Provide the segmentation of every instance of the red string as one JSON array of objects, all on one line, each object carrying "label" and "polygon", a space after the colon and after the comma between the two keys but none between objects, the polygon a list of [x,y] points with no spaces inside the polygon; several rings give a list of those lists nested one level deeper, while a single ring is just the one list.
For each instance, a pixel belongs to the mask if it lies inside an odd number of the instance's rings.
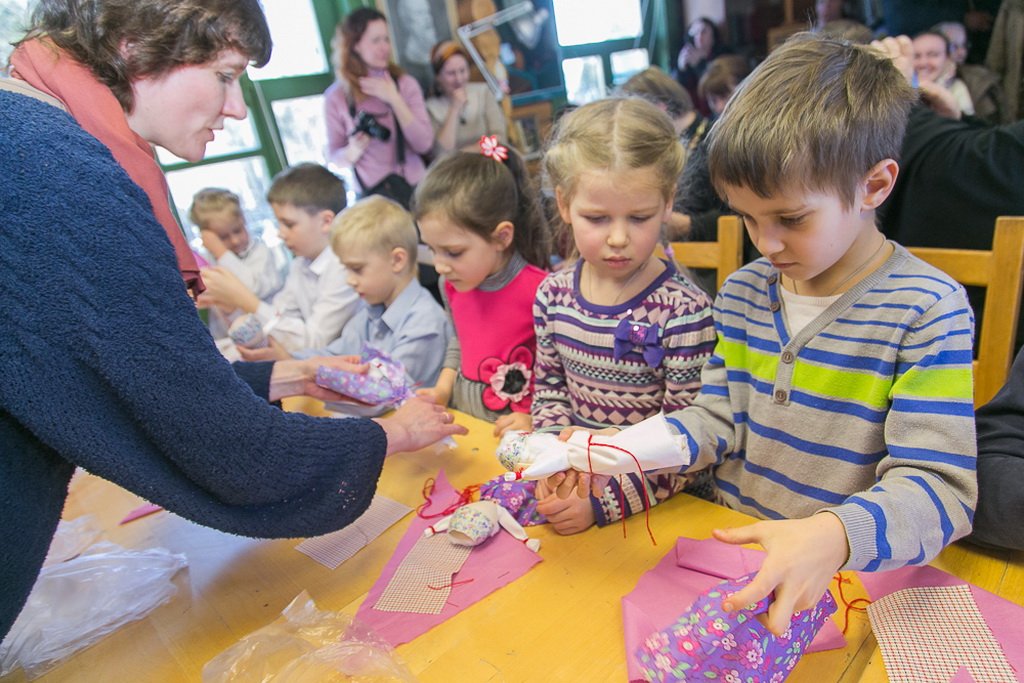
[{"label": "red string", "polygon": [[[865,598],[856,598],[848,601],[843,592],[843,583],[851,583],[850,579],[843,577],[839,572],[833,577],[837,584],[840,599],[845,607],[844,618],[844,625],[841,632],[846,635],[849,624],[850,611],[866,612],[866,606],[872,602]],[[863,603],[865,606],[860,606],[859,603]]]},{"label": "red string", "polygon": [[[644,502],[645,522],[648,533],[653,545],[658,545],[650,526],[650,501],[642,467],[635,455],[628,450],[609,443],[593,443],[593,434],[588,434],[587,453],[589,475],[593,476],[591,456],[591,446],[598,446],[606,447],[624,453],[633,459],[640,479]],[[620,511],[624,511],[625,507],[624,495],[622,489],[622,475],[619,475],[619,501]],[[626,536],[626,520],[624,515],[622,520],[624,539]]]},{"label": "red string", "polygon": [[424,511],[433,504],[432,495],[434,491],[435,483],[435,479],[432,477],[426,479],[422,491],[422,495],[425,501],[416,508],[416,512],[419,517],[425,519],[430,519],[447,516],[451,514],[460,507],[473,502],[474,496],[479,489],[479,485],[471,485],[466,487],[459,492],[456,500],[438,513],[428,514]]},{"label": "red string", "polygon": [[439,586],[427,585],[427,588],[433,590],[441,590],[461,585],[467,584],[473,581],[473,577],[465,580],[459,581],[450,581],[449,583]]}]

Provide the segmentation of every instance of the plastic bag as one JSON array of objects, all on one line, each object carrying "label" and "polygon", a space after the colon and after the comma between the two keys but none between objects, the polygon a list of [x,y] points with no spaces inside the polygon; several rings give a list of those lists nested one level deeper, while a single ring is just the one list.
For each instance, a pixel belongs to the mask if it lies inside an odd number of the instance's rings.
[{"label": "plastic bag", "polygon": [[108,542],[92,545],[86,553],[65,562],[43,568],[23,610],[0,647],[0,677],[21,666],[30,679],[40,676],[64,659],[93,644],[126,623],[142,618],[176,593],[177,587],[170,581],[174,574],[188,565],[185,556],[160,548],[132,552]]},{"label": "plastic bag", "polygon": [[101,532],[96,526],[95,519],[92,515],[83,515],[71,521],[60,520],[44,563],[44,567],[67,561],[81,554],[98,540]]},{"label": "plastic bag", "polygon": [[372,683],[391,681],[414,683],[416,679],[394,653],[389,645],[366,628],[354,623],[350,615],[319,610],[307,592],[303,590],[282,612],[281,618],[250,634],[208,662],[202,672],[203,683],[327,683],[335,682]]}]

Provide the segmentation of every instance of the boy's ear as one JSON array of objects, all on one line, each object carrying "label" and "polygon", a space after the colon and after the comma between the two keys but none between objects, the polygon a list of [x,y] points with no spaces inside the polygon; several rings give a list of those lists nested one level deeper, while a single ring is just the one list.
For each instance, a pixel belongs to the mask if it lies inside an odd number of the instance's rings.
[{"label": "boy's ear", "polygon": [[898,163],[892,159],[883,159],[874,165],[865,175],[862,182],[863,196],[860,203],[860,210],[865,211],[876,209],[882,204],[892,191],[899,172]]},{"label": "boy's ear", "polygon": [[498,243],[504,248],[508,248],[512,243],[514,236],[514,226],[512,222],[508,221],[501,221],[491,233],[492,240]]},{"label": "boy's ear", "polygon": [[558,210],[561,218],[566,225],[571,225],[569,206],[569,201],[560,188],[555,188],[555,197]]},{"label": "boy's ear", "polygon": [[324,209],[317,214],[317,218],[321,221],[321,229],[324,234],[329,234],[333,221],[336,215],[334,212],[328,209]]},{"label": "boy's ear", "polygon": [[394,247],[390,253],[390,266],[393,273],[398,274],[403,273],[408,267],[410,258],[406,249],[399,247]]}]

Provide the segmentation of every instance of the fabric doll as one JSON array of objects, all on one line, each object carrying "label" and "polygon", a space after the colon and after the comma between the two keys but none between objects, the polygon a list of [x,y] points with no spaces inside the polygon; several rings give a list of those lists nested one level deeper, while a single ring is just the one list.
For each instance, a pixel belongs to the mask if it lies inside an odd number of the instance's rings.
[{"label": "fabric doll", "polygon": [[533,551],[539,551],[540,539],[530,539],[521,526],[505,508],[490,500],[485,500],[465,505],[459,508],[452,514],[424,530],[424,536],[428,537],[441,532],[447,531],[452,544],[467,546],[478,546],[498,533],[499,529],[503,528]]}]

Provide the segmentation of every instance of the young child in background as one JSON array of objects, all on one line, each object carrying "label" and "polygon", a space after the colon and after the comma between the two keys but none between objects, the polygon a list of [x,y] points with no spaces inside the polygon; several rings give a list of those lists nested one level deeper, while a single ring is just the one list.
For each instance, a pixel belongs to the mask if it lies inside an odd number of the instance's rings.
[{"label": "young child in background", "polygon": [[533,385],[532,371],[536,346],[532,310],[538,284],[544,278],[550,255],[549,234],[520,156],[501,145],[493,137],[481,139],[481,153],[459,151],[436,162],[415,191],[414,210],[423,242],[433,250],[435,268],[442,279],[441,291],[455,330],[436,386],[421,391],[422,395],[475,416],[496,422],[495,434],[510,429],[529,429]]},{"label": "young child in background", "polygon": [[[267,301],[282,287],[284,279],[283,274],[269,248],[260,240],[251,240],[239,199],[236,194],[226,189],[210,187],[201,190],[194,196],[188,217],[199,230],[203,245],[211,257],[213,265],[220,266],[231,272],[260,300]],[[210,319],[210,330],[214,338],[226,337],[229,324],[237,315],[236,311],[223,312],[218,308],[212,308]]]},{"label": "young child in background", "polygon": [[267,198],[278,221],[281,238],[294,255],[283,289],[268,303],[264,302],[231,271],[220,266],[202,271],[207,290],[200,296],[200,302],[255,314],[266,329],[273,320],[269,335],[288,351],[323,347],[338,337],[347,321],[354,315],[360,303],[355,291],[346,283],[347,275],[344,268],[329,248],[328,231],[335,216],[346,207],[345,188],[341,179],[319,164],[303,163],[284,170],[273,179]]},{"label": "young child in background", "polygon": [[[752,240],[764,257],[731,275],[716,298],[714,317],[720,340],[702,375],[703,386],[693,405],[666,417],[672,443],[690,470],[714,466],[721,503],[768,520],[741,529],[715,530],[715,537],[730,543],[760,543],[768,553],[752,583],[726,600],[726,610],[738,609],[775,592],[766,625],[777,635],[787,630],[793,612],[814,606],[838,569],[876,571],[929,562],[946,545],[969,532],[977,494],[972,368],[972,315],[961,285],[884,238],[875,224],[875,211],[890,193],[899,169],[896,161],[914,92],[891,62],[871,48],[800,34],[775,50],[738,89],[711,134],[709,157],[714,185],[744,222]],[[576,484],[580,494],[589,476],[571,473],[548,480],[564,495]]]},{"label": "young child in background", "polygon": [[[700,387],[700,372],[713,350],[716,337],[709,298],[669,262],[659,259],[660,234],[671,214],[676,183],[686,155],[669,118],[653,104],[639,98],[603,100],[583,106],[562,118],[543,161],[562,221],[572,233],[580,258],[574,266],[549,275],[540,285],[534,307],[537,342],[533,427],[538,430],[577,426],[596,428],[628,426],[663,411],[675,411],[689,404]],[[596,523],[602,526],[643,510],[645,499],[652,505],[682,490],[689,480],[700,477],[709,490],[710,474],[696,475],[632,475],[612,480],[599,497],[560,499],[542,482],[537,485],[538,508],[559,533],[577,533]]]},{"label": "young child in background", "polygon": [[416,278],[418,236],[411,214],[396,202],[380,196],[371,196],[361,200],[335,218],[330,235],[331,247],[347,271],[348,283],[366,304],[346,325],[340,337],[323,349],[306,350],[293,354],[298,358],[328,355],[360,355],[366,347],[387,353],[392,359],[401,362],[413,384],[420,386],[433,386],[437,382],[448,341],[448,321],[442,308]]}]

